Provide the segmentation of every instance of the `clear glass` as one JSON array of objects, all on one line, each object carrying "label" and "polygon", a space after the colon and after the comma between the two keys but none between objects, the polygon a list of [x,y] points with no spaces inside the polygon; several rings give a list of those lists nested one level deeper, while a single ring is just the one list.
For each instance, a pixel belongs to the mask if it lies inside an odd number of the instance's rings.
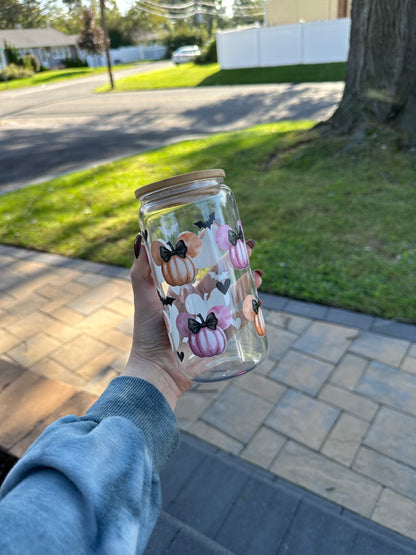
[{"label": "clear glass", "polygon": [[191,180],[140,196],[141,206],[139,214],[141,231],[149,258],[154,279],[163,307],[164,318],[177,365],[181,372],[196,382],[206,382],[222,380],[244,374],[260,364],[267,357],[267,340],[261,306],[255,287],[238,210],[233,193],[221,177]]}]

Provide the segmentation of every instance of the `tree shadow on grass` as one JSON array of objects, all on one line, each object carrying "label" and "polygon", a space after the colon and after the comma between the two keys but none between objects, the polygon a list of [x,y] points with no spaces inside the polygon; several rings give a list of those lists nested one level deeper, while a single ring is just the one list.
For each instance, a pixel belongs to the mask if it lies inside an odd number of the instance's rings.
[{"label": "tree shadow on grass", "polygon": [[73,71],[67,72],[62,74],[62,76],[56,74],[50,75],[44,75],[40,74],[38,79],[35,80],[36,83],[41,84],[46,84],[52,81],[59,81],[64,80],[68,78],[78,77],[91,76],[95,73],[86,72]]}]

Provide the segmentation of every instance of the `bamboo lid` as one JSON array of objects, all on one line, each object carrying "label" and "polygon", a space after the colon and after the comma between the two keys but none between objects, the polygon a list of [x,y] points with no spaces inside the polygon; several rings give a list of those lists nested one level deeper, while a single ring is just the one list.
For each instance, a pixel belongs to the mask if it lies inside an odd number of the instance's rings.
[{"label": "bamboo lid", "polygon": [[225,176],[225,171],[221,169],[210,169],[208,170],[203,170],[175,176],[145,185],[136,190],[135,193],[136,198],[139,199],[144,195],[149,193],[158,191],[158,190],[177,185],[181,185],[188,182],[199,180],[219,177],[224,178]]}]

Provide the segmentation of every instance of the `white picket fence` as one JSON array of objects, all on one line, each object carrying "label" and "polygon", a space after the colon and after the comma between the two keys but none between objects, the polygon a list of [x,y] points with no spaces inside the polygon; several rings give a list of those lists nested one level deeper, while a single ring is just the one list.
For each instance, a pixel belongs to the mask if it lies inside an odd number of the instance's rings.
[{"label": "white picket fence", "polygon": [[[145,46],[141,45],[137,46],[122,47],[118,49],[110,49],[110,58],[113,65],[129,63],[144,60],[151,60],[160,59],[164,57],[166,53],[166,46],[155,44],[156,45]],[[105,55],[86,55],[86,59],[90,67],[99,67],[104,66],[107,64]]]},{"label": "white picket fence", "polygon": [[349,48],[350,22],[349,17],[335,20],[268,27],[255,26],[242,29],[223,31],[217,31],[217,52],[219,64],[222,69],[275,66],[332,62],[341,62],[347,60]]}]

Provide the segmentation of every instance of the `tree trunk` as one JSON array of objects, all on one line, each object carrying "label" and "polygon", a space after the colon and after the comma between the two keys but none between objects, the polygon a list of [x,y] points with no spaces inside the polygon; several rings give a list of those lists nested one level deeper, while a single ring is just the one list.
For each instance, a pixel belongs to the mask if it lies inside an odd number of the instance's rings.
[{"label": "tree trunk", "polygon": [[340,134],[352,134],[362,132],[372,124],[388,125],[404,132],[406,136],[405,141],[409,144],[416,144],[416,0],[353,0],[352,7],[350,45],[344,93],[340,105],[325,126],[327,130]]}]

